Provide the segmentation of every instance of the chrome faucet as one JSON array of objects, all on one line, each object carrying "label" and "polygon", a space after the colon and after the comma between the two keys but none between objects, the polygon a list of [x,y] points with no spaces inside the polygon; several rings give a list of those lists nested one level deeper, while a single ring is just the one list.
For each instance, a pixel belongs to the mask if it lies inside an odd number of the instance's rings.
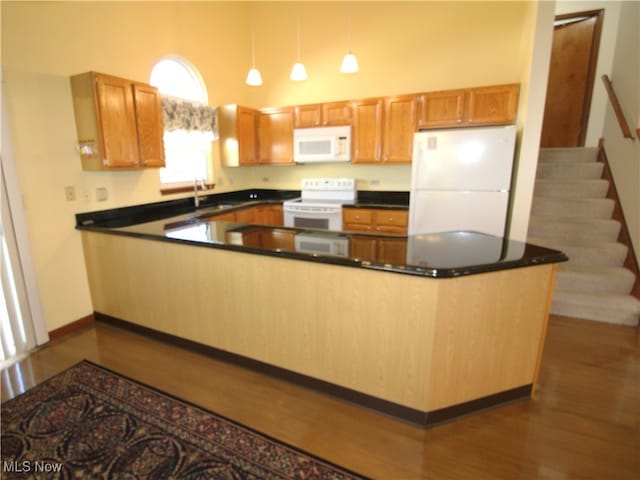
[{"label": "chrome faucet", "polygon": [[200,185],[202,189],[202,191],[206,191],[206,186],[204,178],[195,178],[194,181],[194,205],[196,209],[198,209],[200,205],[200,199],[198,195],[198,191],[199,187],[198,182],[200,182]]}]

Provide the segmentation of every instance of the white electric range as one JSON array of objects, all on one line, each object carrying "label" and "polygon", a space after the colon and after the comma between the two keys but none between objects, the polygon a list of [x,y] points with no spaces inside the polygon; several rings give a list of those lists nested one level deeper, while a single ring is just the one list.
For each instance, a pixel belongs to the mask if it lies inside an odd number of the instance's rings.
[{"label": "white electric range", "polygon": [[356,182],[355,178],[314,178],[302,180],[301,189],[301,197],[283,202],[284,226],[291,227],[316,228],[337,231],[342,231],[342,205],[355,203],[357,197]]}]

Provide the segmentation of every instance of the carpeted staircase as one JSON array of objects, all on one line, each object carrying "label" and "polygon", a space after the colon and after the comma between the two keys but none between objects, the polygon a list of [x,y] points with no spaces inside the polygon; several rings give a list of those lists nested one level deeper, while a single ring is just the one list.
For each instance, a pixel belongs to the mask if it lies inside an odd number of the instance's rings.
[{"label": "carpeted staircase", "polygon": [[594,148],[563,148],[541,149],[528,235],[528,242],[564,251],[571,261],[559,265],[551,310],[554,314],[633,326],[638,325],[640,314],[640,300],[630,295],[636,276],[623,266],[628,248],[617,241],[621,223],[611,218],[615,202],[606,197],[610,182],[601,178],[604,164],[597,161],[598,149]]}]

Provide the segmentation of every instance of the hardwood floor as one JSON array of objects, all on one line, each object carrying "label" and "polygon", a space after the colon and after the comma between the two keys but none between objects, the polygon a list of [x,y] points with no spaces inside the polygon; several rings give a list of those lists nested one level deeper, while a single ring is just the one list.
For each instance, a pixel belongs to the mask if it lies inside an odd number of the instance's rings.
[{"label": "hardwood floor", "polygon": [[2,373],[2,399],[10,398],[85,358],[225,416],[340,465],[377,479],[555,479],[640,479],[640,339],[638,329],[559,317],[551,317],[536,398],[493,409],[425,430],[336,399],[249,371],[105,324],[97,323],[56,339]]}]

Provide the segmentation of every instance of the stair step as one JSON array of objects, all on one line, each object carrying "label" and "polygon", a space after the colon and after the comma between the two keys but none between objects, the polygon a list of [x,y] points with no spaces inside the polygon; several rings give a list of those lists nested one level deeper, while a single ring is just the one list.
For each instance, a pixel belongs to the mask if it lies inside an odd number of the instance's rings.
[{"label": "stair step", "polygon": [[593,162],[597,161],[598,155],[598,147],[575,147],[573,148],[545,148],[540,150],[539,155],[539,162],[551,162],[549,161],[558,162],[564,161],[571,162]]},{"label": "stair step", "polygon": [[640,301],[631,295],[605,293],[601,294],[585,293],[568,290],[555,289],[552,302],[551,310],[553,314],[630,326],[637,326],[640,318]]},{"label": "stair step", "polygon": [[526,242],[561,251],[569,257],[569,263],[573,266],[614,267],[618,267],[622,266],[626,258],[628,252],[628,248],[620,242],[599,242],[590,240],[582,241],[567,241],[559,239],[553,239],[537,237],[529,237]]},{"label": "stair step", "polygon": [[606,198],[598,198],[594,199],[588,198],[536,197],[533,198],[532,210],[531,213],[536,216],[556,216],[586,218],[611,218],[615,204],[614,200]]},{"label": "stair step", "polygon": [[635,281],[635,276],[630,270],[620,267],[599,267],[577,266],[566,263],[560,264],[556,280],[556,288],[560,290],[570,290],[582,292],[630,294]]},{"label": "stair step", "polygon": [[619,221],[607,219],[585,219],[565,217],[549,217],[531,216],[529,227],[528,236],[535,237],[540,237],[552,239],[571,240],[577,240],[582,241],[586,240],[616,242],[621,228]]},{"label": "stair step", "polygon": [[574,180],[583,179],[601,179],[604,164],[600,162],[575,162],[565,161],[563,162],[545,162],[539,163],[536,173],[536,178],[545,179],[570,179]]},{"label": "stair step", "polygon": [[538,179],[535,184],[534,193],[535,196],[566,198],[570,197],[575,198],[602,198],[606,197],[609,187],[609,181],[602,179],[594,179],[578,180],[574,181],[568,180]]}]

